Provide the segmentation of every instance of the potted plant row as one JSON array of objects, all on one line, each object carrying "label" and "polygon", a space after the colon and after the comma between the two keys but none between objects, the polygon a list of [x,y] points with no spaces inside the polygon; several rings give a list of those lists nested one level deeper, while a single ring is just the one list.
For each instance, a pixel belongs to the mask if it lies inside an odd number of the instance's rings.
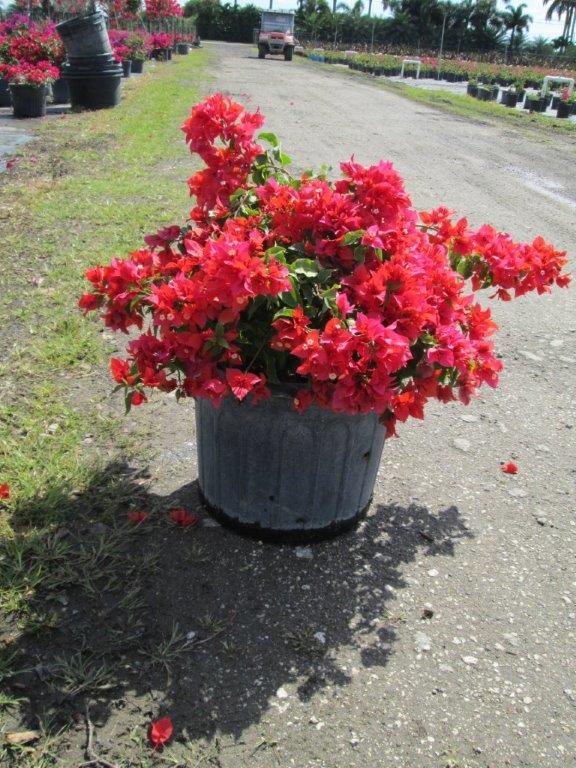
[{"label": "potted plant row", "polygon": [[[421,77],[457,82],[474,80],[487,85],[498,85],[505,88],[515,85],[518,92],[526,87],[537,89],[541,87],[544,75],[552,74],[548,67],[505,65],[460,59],[443,60],[440,71],[438,71],[438,60],[432,57],[421,56]],[[346,64],[352,69],[372,74],[381,74],[389,76],[399,75],[403,56],[377,53],[372,54],[348,52],[346,56],[340,51],[321,50],[321,53],[314,51],[305,52],[310,59],[329,63],[339,63]],[[557,73],[568,77],[575,74],[568,69]]]},{"label": "potted plant row", "polygon": [[487,225],[475,230],[442,207],[417,214],[400,176],[389,161],[366,167],[353,160],[341,164],[341,175],[333,181],[322,172],[292,175],[289,160],[272,133],[259,133],[263,119],[218,92],[194,107],[183,128],[189,148],[206,164],[187,181],[195,203],[187,223],[169,226],[145,238],[145,246],[86,272],[91,289],[79,299],[82,310],[98,312],[108,328],[131,333],[126,356],[111,359],[111,371],[128,409],[145,403],[152,392],[172,392],[178,400],[195,400],[200,492],[209,510],[227,525],[264,538],[306,539],[330,536],[354,524],[370,504],[385,438],[394,436],[397,423],[423,417],[429,400],[469,402],[481,386],[496,387],[502,366],[491,339],[497,327],[489,310],[478,302],[477,293],[487,288],[490,299],[510,300],[530,292],[544,293],[569,283],[566,254],[537,237],[530,243],[521,243]]},{"label": "potted plant row", "polygon": [[124,77],[128,77],[132,74],[140,74],[143,72],[144,62],[151,52],[151,37],[145,30],[139,31],[134,31],[111,29],[109,32],[110,43],[111,43],[116,61],[122,65]]}]

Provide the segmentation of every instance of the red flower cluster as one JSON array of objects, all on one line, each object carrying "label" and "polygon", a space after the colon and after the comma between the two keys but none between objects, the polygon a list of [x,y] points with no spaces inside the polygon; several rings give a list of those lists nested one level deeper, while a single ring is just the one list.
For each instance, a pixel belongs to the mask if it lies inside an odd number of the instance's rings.
[{"label": "red flower cluster", "polygon": [[40,86],[59,77],[60,73],[58,67],[63,61],[65,56],[63,43],[56,33],[54,25],[50,22],[41,24],[34,23],[26,16],[14,16],[0,25],[0,77],[7,79],[12,85],[27,85]]},{"label": "red flower cluster", "polygon": [[158,20],[183,16],[183,11],[177,0],[146,0],[146,15],[149,20]]},{"label": "red flower cluster", "polygon": [[64,59],[65,54],[62,41],[56,33],[53,24],[39,25],[31,22],[13,27],[5,24],[0,32],[1,57],[5,63],[25,63],[34,64],[44,61],[57,65],[61,64]]},{"label": "red flower cluster", "polygon": [[425,404],[432,397],[444,402],[459,398],[466,403],[483,383],[495,387],[502,364],[495,356],[491,337],[497,328],[489,313],[475,301],[474,291],[491,287],[493,296],[506,300],[530,291],[548,292],[553,284],[567,286],[566,255],[537,237],[531,244],[521,244],[487,226],[472,231],[464,218],[455,222],[445,208],[418,214],[412,207],[401,178],[389,162],[366,168],[353,161],[342,164],[342,177],[332,183],[320,174],[291,178],[286,169],[289,162],[272,134],[259,135],[272,148],[265,150],[254,140],[263,118],[217,93],[195,107],[183,127],[188,145],[207,165],[188,181],[196,202],[186,227],[172,226],[146,238],[147,247],[86,273],[93,289],[79,300],[84,311],[100,310],[105,323],[114,330],[146,329],[128,345],[128,360],[113,360],[113,376],[125,390],[127,407],[144,401],[147,387],[211,399],[216,405],[227,395],[255,402],[270,395],[269,384],[299,384],[294,406],[301,411],[312,404],[347,413],[379,412],[391,435],[396,421],[423,417]]},{"label": "red flower cluster", "polygon": [[166,717],[151,723],[149,736],[151,744],[154,750],[158,750],[171,739],[173,732],[173,724],[170,717]]},{"label": "red flower cluster", "polygon": [[52,65],[47,61],[41,61],[34,64],[27,63],[11,64],[0,64],[0,75],[7,79],[11,85],[29,85],[39,87],[44,85],[58,78],[59,74],[58,68]]},{"label": "red flower cluster", "polygon": [[199,155],[207,167],[188,179],[190,194],[195,195],[197,204],[191,215],[193,219],[203,222],[210,213],[214,216],[225,216],[228,210],[229,198],[247,179],[255,159],[262,151],[261,147],[253,142],[254,132],[263,125],[264,120],[259,111],[250,114],[239,104],[233,102],[220,94],[216,94],[193,108],[191,116],[184,124],[183,128],[190,151]]},{"label": "red flower cluster", "polygon": [[163,50],[168,49],[173,47],[174,41],[174,36],[168,33],[154,33],[150,35],[150,45],[152,50]]}]

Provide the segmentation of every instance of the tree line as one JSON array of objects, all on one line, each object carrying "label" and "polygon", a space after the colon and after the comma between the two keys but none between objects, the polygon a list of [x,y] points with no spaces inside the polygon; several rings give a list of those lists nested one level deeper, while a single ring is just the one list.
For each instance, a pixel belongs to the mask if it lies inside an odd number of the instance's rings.
[{"label": "tree line", "polygon": [[[576,0],[543,0],[549,18],[564,18],[564,32],[561,38],[551,41],[540,38],[529,40],[527,36],[532,20],[525,3],[499,8],[497,0],[464,0],[460,2],[445,0],[353,0],[297,0],[296,27],[298,39],[305,44],[328,44],[335,47],[360,46],[378,49],[403,48],[414,51],[433,51],[438,49],[442,35],[445,50],[458,53],[504,51],[508,53],[531,51],[540,56],[546,56],[573,48],[576,19]],[[195,17],[199,35],[204,38],[243,42],[252,42],[254,29],[259,26],[260,9],[253,5],[239,6],[233,2],[221,3],[216,0],[189,0],[184,6],[184,15]],[[373,12],[378,8],[388,13],[385,17],[374,17]]]}]

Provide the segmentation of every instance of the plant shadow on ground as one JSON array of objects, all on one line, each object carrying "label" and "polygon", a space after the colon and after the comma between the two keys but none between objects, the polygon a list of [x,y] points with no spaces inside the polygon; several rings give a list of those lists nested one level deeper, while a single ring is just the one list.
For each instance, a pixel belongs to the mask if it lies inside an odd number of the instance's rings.
[{"label": "plant shadow on ground", "polygon": [[[167,511],[175,505],[201,510],[196,482],[182,488],[169,497],[159,497],[147,491],[145,472],[116,462],[94,476],[86,490],[72,495],[67,523],[30,535],[25,527],[44,513],[42,499],[14,511],[15,523],[23,533],[2,544],[1,594],[6,622],[2,629],[3,648],[0,652],[0,683],[6,692],[9,727],[68,729],[60,765],[81,763],[85,748],[84,709],[89,704],[102,756],[124,762],[139,742],[143,750],[149,720],[170,714],[178,737],[173,748],[185,750],[198,741],[225,734],[237,740],[248,726],[259,722],[271,706],[281,707],[280,687],[296,685],[296,697],[305,702],[321,691],[329,699],[350,681],[346,657],[359,652],[364,667],[385,667],[403,616],[394,613],[393,594],[404,587],[403,566],[420,557],[452,556],[459,541],[472,536],[454,506],[434,516],[425,507],[380,506],[355,530],[304,552],[288,545],[262,544],[210,523],[202,511],[200,525],[185,530],[170,523]],[[148,509],[151,517],[140,525],[126,523],[127,509]],[[24,765],[12,751],[13,765]],[[59,495],[52,491],[50,503]]]}]

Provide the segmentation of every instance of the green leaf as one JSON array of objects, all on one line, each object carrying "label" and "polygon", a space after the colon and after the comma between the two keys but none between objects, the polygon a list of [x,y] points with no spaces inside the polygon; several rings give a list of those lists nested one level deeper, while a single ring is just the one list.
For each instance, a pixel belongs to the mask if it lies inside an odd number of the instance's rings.
[{"label": "green leaf", "polygon": [[456,268],[457,272],[467,279],[472,275],[473,270],[473,266],[466,258],[461,259]]},{"label": "green leaf", "polygon": [[275,134],[271,132],[262,132],[258,135],[258,139],[264,141],[268,142],[271,146],[275,147],[275,148],[279,146],[279,141]]},{"label": "green leaf", "polygon": [[286,154],[284,153],[280,153],[279,160],[282,166],[286,166],[291,164],[292,162],[291,158]]},{"label": "green leaf", "polygon": [[285,292],[281,293],[279,297],[283,304],[284,304],[288,307],[295,308],[299,305],[298,297],[295,291],[290,292]]},{"label": "green leaf", "polygon": [[338,287],[334,286],[322,292],[322,297],[323,303],[325,308],[335,313],[339,312],[336,302],[336,298],[338,291]]},{"label": "green leaf", "polygon": [[292,308],[282,308],[275,313],[273,317],[273,321],[274,321],[280,318],[287,317],[292,317],[294,313],[294,309]]},{"label": "green leaf", "polygon": [[266,250],[266,256],[270,256],[274,258],[281,263],[286,264],[286,260],[285,256],[286,252],[286,248],[277,245],[271,247]]},{"label": "green leaf", "polygon": [[354,231],[348,232],[342,239],[342,243],[345,245],[353,245],[359,243],[365,233],[365,230],[361,229]]},{"label": "green leaf", "polygon": [[319,270],[318,264],[314,260],[301,258],[294,261],[289,267],[291,272],[297,275],[302,275],[310,278],[318,276]]}]

